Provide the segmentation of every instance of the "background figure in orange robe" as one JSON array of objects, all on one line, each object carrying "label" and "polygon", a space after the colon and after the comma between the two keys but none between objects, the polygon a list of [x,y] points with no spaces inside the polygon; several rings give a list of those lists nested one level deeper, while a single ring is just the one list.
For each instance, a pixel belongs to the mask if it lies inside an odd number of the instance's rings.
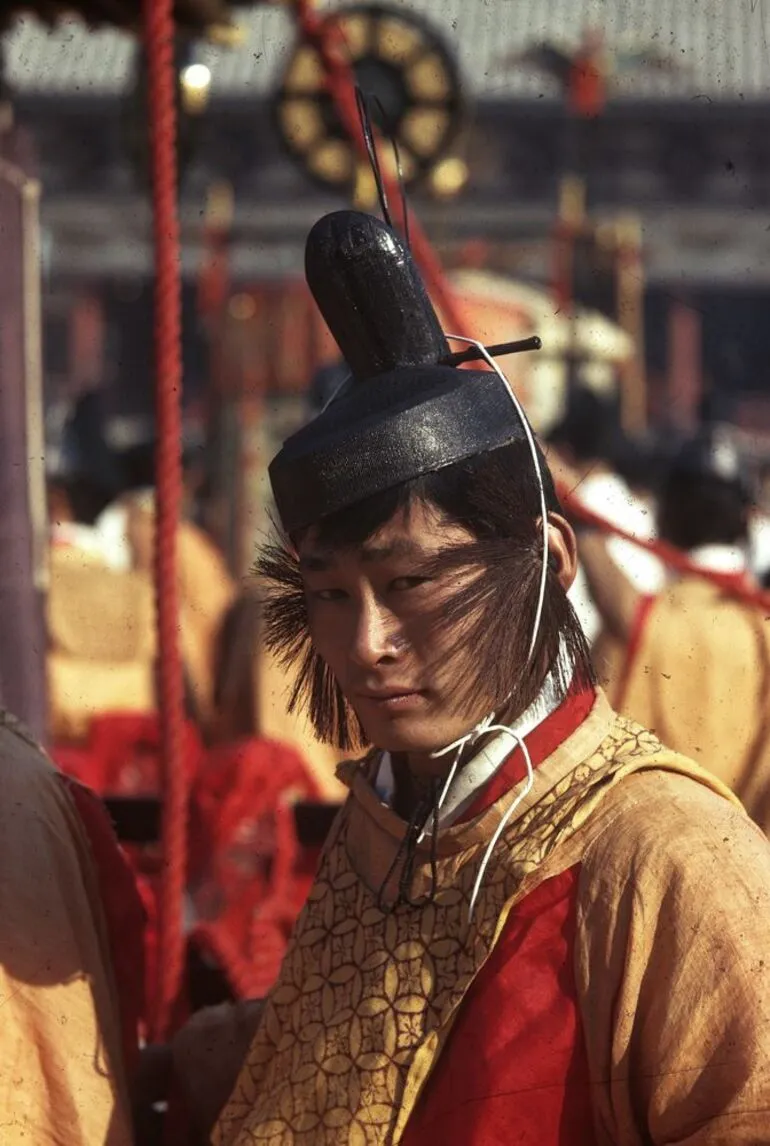
[{"label": "background figure in orange robe", "polygon": [[[133,910],[135,892],[101,809],[91,804],[90,794],[63,779],[12,717],[0,711],[0,918],[0,1002],[3,1008],[0,1029],[0,1139],[4,1146],[132,1146],[126,1059],[136,1049],[141,987],[141,914]],[[128,963],[121,963],[111,923],[129,928],[120,937]],[[102,871],[107,873],[118,902],[106,903]]]},{"label": "background figure in orange robe", "polygon": [[[595,600],[610,634],[622,643],[622,656],[601,666],[607,674],[609,698],[620,712],[654,730],[666,745],[696,760],[734,790],[757,823],[770,833],[770,632],[764,610],[741,601],[711,582],[693,575],[674,577],[661,593],[651,598],[639,594],[615,563],[601,534],[580,531],[580,554]],[[695,563],[726,576],[737,585],[751,585],[749,542],[751,495],[734,448],[707,435],[688,443],[674,460],[661,492],[658,521],[661,538],[686,551]]]}]

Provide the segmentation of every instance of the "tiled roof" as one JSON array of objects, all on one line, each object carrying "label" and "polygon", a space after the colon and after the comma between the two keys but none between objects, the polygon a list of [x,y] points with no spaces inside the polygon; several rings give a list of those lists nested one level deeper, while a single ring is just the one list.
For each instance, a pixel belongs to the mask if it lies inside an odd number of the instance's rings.
[{"label": "tiled roof", "polygon": [[[766,99],[770,93],[770,0],[387,0],[391,6],[410,10],[427,18],[456,48],[465,80],[473,94],[485,98],[532,97],[555,98],[556,84],[539,73],[501,61],[547,39],[574,48],[586,29],[601,28],[609,49],[625,48],[644,56],[651,52],[677,65],[677,70],[654,68],[620,77],[615,94],[651,98]],[[51,34],[33,19],[21,19],[5,41],[8,79],[16,89],[29,92],[114,93],[125,89],[131,73],[132,47],[130,37],[109,30],[91,34],[71,20]],[[280,72],[293,36],[291,20],[283,7],[263,6],[236,12],[237,22],[246,33],[245,43],[236,50],[201,45],[198,58],[212,67],[212,95],[247,96],[270,90]],[[342,6],[325,2],[324,7]]]},{"label": "tiled roof", "polygon": [[4,39],[6,78],[12,90],[45,94],[69,93],[98,95],[123,91],[130,84],[133,66],[134,42],[130,35],[112,30],[89,31],[78,20],[63,20],[54,31],[49,32],[42,24],[32,18],[23,18]]}]

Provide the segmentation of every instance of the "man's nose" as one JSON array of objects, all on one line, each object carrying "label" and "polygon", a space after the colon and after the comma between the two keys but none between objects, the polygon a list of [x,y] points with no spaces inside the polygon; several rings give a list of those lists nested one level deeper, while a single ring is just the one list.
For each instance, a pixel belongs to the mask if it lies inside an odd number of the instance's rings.
[{"label": "man's nose", "polygon": [[356,664],[365,667],[373,667],[384,662],[395,660],[404,643],[399,623],[396,617],[378,601],[369,599],[361,602],[356,620],[356,627],[351,650],[351,657]]}]

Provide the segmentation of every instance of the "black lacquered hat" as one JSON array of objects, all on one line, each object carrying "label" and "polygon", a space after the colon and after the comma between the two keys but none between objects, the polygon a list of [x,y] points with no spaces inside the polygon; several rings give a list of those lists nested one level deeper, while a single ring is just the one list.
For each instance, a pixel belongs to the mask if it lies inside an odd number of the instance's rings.
[{"label": "black lacquered hat", "polygon": [[[323,412],[287,440],[268,469],[276,504],[284,529],[290,533],[397,485],[525,437],[523,424],[506,386],[496,373],[456,369],[461,361],[480,359],[477,349],[452,354],[409,249],[389,226],[373,216],[353,211],[338,211],[324,217],[312,228],[306,244],[306,278],[312,294],[350,370],[350,377]],[[539,348],[538,338],[489,349],[492,354]]]}]

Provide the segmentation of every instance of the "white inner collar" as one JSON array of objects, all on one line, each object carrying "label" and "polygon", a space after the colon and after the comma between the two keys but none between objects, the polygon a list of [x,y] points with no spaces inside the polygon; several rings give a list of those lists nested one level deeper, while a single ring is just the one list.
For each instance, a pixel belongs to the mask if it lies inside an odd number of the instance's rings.
[{"label": "white inner collar", "polygon": [[[516,748],[516,743],[510,735],[499,731],[489,743],[460,768],[447,794],[439,815],[439,827],[447,827],[458,819],[474,801],[478,793],[494,776]],[[531,705],[510,728],[518,738],[524,739],[560,706],[567,692],[561,683],[572,675],[564,670],[565,649],[562,649],[557,666],[549,673],[540,692]],[[384,804],[391,807],[395,793],[395,779],[390,752],[382,752],[373,787]]]}]

